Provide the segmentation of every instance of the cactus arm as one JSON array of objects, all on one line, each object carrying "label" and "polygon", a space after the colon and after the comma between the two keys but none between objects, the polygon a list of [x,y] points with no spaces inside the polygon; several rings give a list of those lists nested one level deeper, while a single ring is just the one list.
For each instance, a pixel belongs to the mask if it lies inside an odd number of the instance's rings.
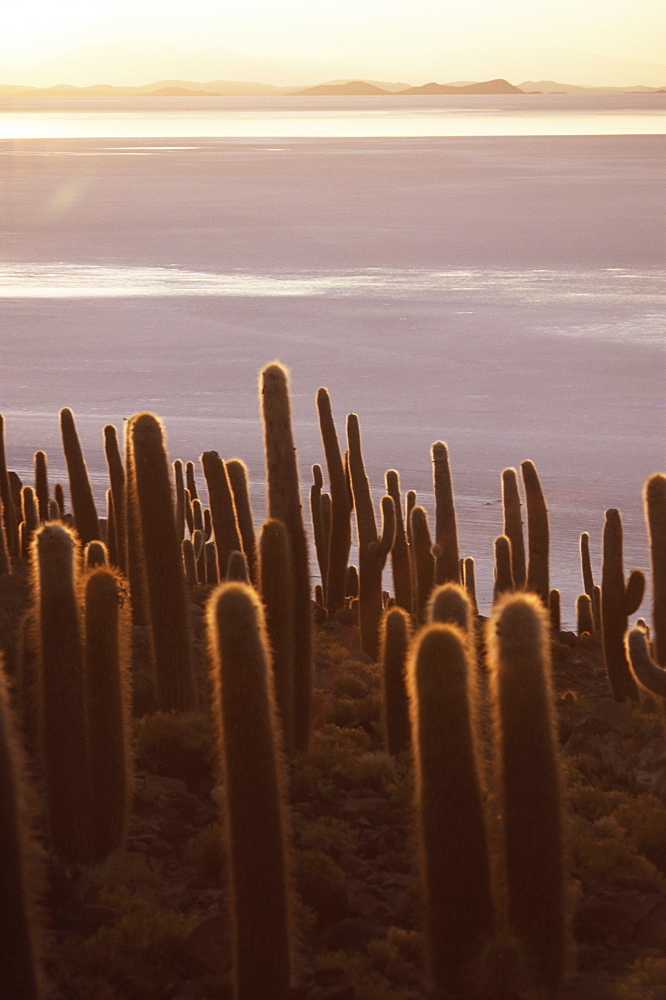
[{"label": "cactus arm", "polygon": [[639,628],[633,628],[628,631],[625,641],[633,673],[637,680],[645,689],[658,696],[666,699],[666,670],[657,665],[651,658],[648,646],[647,637],[644,631]]}]

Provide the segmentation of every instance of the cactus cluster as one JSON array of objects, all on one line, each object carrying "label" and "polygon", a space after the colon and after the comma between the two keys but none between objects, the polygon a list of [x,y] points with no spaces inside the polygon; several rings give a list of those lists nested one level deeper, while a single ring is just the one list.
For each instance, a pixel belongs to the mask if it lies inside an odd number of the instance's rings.
[{"label": "cactus cluster", "polygon": [[[316,398],[325,462],[314,466],[310,495],[313,547],[306,530],[286,368],[274,361],[260,372],[268,519],[255,531],[248,469],[240,459],[202,451],[200,484],[195,462],[169,459],[164,427],[154,413],[138,412],[126,421],[122,453],[115,426],[104,427],[103,444],[109,476],[105,516],[98,515],[72,412],[59,413],[72,509],[68,513],[61,484],[50,485],[46,453],[34,455],[34,485],[18,483],[5,460],[4,422],[0,417],[0,576],[29,577],[30,603],[8,663],[24,745],[42,786],[45,843],[64,864],[83,865],[102,860],[124,843],[131,811],[133,717],[148,709],[180,715],[199,708],[213,720],[221,780],[223,825],[229,872],[235,1000],[284,1000],[294,977],[297,934],[287,802],[287,767],[310,752],[313,724],[313,617],[357,625],[361,651],[381,670],[385,750],[414,771],[414,814],[424,909],[427,976],[431,990],[463,1000],[495,1000],[527,988],[554,997],[562,982],[567,960],[566,854],[550,672],[550,638],[561,629],[560,591],[550,587],[548,509],[533,462],[520,464],[527,521],[524,535],[518,473],[510,467],[501,473],[503,519],[494,549],[493,605],[485,629],[476,604],[475,559],[461,555],[448,446],[433,443],[434,539],[425,508],[411,489],[403,495],[398,470],[387,470],[379,526],[356,413],[346,417],[347,450],[341,451],[326,388]],[[635,569],[625,583],[620,512],[606,511],[600,588],[594,585],[588,533],[581,536],[583,586],[576,607],[579,633],[600,633],[612,694],[619,700],[637,698],[637,683],[666,698],[666,477],[657,473],[646,484],[645,503],[652,562],[653,639],[627,623],[642,601],[645,577]],[[16,797],[26,779],[16,763],[3,681],[0,703],[0,752],[7,805],[0,832],[14,875],[3,875],[18,980],[0,979],[16,997],[39,997],[40,984],[25,888]],[[207,671],[194,651],[193,596],[207,603]],[[393,593],[384,590],[384,569],[390,555]],[[322,579],[313,594],[311,552]],[[349,565],[355,530],[359,565]]]}]

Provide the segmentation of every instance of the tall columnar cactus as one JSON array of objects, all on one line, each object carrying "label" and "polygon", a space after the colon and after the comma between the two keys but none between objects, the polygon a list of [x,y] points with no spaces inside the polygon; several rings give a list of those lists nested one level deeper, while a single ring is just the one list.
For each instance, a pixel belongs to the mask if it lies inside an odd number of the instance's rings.
[{"label": "tall columnar cactus", "polygon": [[377,532],[374,508],[362,454],[359,422],[356,414],[349,414],[347,420],[349,466],[356,517],[359,548],[359,605],[361,645],[364,652],[376,661],[379,651],[379,630],[383,611],[382,598],[382,572],[395,537],[395,515],[393,501],[389,495],[382,498],[382,519],[381,536]]},{"label": "tall columnar cactus", "polygon": [[211,597],[208,608],[208,624],[218,736],[224,781],[226,834],[230,865],[234,994],[235,1000],[283,1000],[290,983],[292,945],[284,762],[281,751],[268,645],[265,633],[261,603],[252,588],[242,583],[222,584]]},{"label": "tall columnar cactus", "polygon": [[644,504],[649,537],[652,578],[653,613],[652,622],[656,660],[661,666],[666,667],[666,475],[658,473],[649,477],[644,488]]},{"label": "tall columnar cactus", "polygon": [[267,633],[271,651],[278,712],[281,722],[285,749],[291,754],[295,746],[294,663],[294,636],[291,624],[293,620],[293,573],[289,538],[286,528],[280,520],[270,519],[262,527],[259,540],[259,587],[265,609]]},{"label": "tall columnar cactus", "polygon": [[66,507],[63,485],[57,482],[54,487],[54,497],[59,509],[59,517],[62,518],[66,515]]},{"label": "tall columnar cactus", "polygon": [[84,548],[83,563],[87,570],[91,570],[97,567],[109,565],[109,558],[107,546],[102,542],[96,540],[88,543]]},{"label": "tall columnar cactus", "polygon": [[27,560],[29,554],[28,550],[33,536],[39,525],[39,515],[34,489],[30,486],[24,486],[21,491],[21,498],[23,522],[23,558]]},{"label": "tall columnar cactus", "polygon": [[464,633],[468,636],[472,636],[474,631],[473,627],[472,606],[468,595],[460,584],[448,583],[436,587],[433,591],[427,605],[427,619],[429,623],[438,622],[454,624]]},{"label": "tall columnar cactus", "polygon": [[43,525],[33,538],[32,566],[38,641],[38,693],[47,816],[50,840],[57,853],[68,862],[87,862],[90,858],[90,788],[82,642],[77,595],[78,542],[75,535],[59,522]]},{"label": "tall columnar cactus", "polygon": [[554,633],[560,633],[562,624],[561,617],[561,592],[556,588],[552,588],[549,593],[549,612],[551,628]]},{"label": "tall columnar cactus", "polygon": [[283,521],[289,536],[294,585],[294,611],[293,622],[294,644],[294,670],[295,742],[297,750],[306,750],[309,743],[311,724],[312,680],[312,643],[311,600],[308,543],[304,525],[296,451],[292,430],[288,374],[286,368],[277,361],[263,368],[260,378],[260,388],[266,460],[269,517]]},{"label": "tall columnar cactus", "polygon": [[100,528],[91,486],[82,450],[71,409],[63,408],[60,412],[60,424],[63,448],[68,472],[71,500],[77,532],[83,545],[92,540],[101,538]]},{"label": "tall columnar cactus", "polygon": [[182,541],[184,534],[185,522],[184,499],[184,475],[183,464],[180,459],[175,459],[173,463],[174,487],[175,515],[177,534]]},{"label": "tall columnar cactus", "polygon": [[551,679],[550,644],[547,612],[539,598],[532,594],[512,594],[496,604],[487,628],[492,708],[494,719],[497,783],[500,799],[499,807],[503,823],[509,927],[521,943],[525,958],[537,981],[553,995],[561,982],[565,968],[567,931],[561,790]]},{"label": "tall columnar cactus", "polygon": [[[224,462],[216,451],[207,451],[202,454],[200,459],[207,484],[217,556],[218,579],[222,582],[225,578],[229,556],[232,551],[238,551],[242,548],[232,493]],[[203,521],[196,525],[203,527]],[[197,500],[194,505],[198,507]],[[195,513],[195,525],[197,520]]]},{"label": "tall columnar cactus", "polygon": [[112,494],[118,565],[121,569],[126,570],[127,531],[126,518],[126,494],[125,471],[122,458],[120,452],[116,427],[110,424],[104,426],[103,433],[105,454],[109,475],[110,486]]},{"label": "tall columnar cactus", "polygon": [[475,562],[473,557],[466,557],[463,562],[463,567],[464,587],[470,601],[473,615],[478,615],[478,607],[476,593]]},{"label": "tall columnar cactus", "polygon": [[240,459],[234,458],[224,462],[232,492],[238,527],[251,581],[256,584],[258,576],[257,551],[249,489],[249,474],[246,464]]},{"label": "tall columnar cactus", "polygon": [[527,511],[528,545],[527,589],[537,594],[547,609],[549,600],[549,523],[547,507],[537,471],[532,461],[526,460],[521,463],[521,471],[525,493]]},{"label": "tall columnar cactus", "polygon": [[394,607],[385,614],[383,619],[380,644],[380,660],[382,665],[383,685],[383,712],[385,736],[389,754],[396,755],[409,748],[411,741],[409,706],[407,688],[407,662],[412,630],[410,617],[406,611],[399,607]]},{"label": "tall columnar cactus", "polygon": [[646,633],[640,628],[631,629],[627,637],[627,648],[633,672],[641,686],[666,700],[666,475],[658,473],[649,477],[644,486],[644,501],[649,540],[652,575],[654,661],[651,657]]},{"label": "tall columnar cactus", "polygon": [[409,551],[403,513],[399,475],[396,470],[387,470],[385,478],[386,492],[393,499],[395,515],[395,537],[391,553],[391,558],[395,600],[397,605],[409,613],[413,610],[411,587],[411,577],[409,561]]},{"label": "tall columnar cactus", "polygon": [[413,610],[416,622],[421,623],[425,620],[427,604],[434,586],[435,572],[435,561],[432,550],[432,544],[426,510],[422,507],[417,505],[412,507],[410,517],[410,550],[412,558],[412,586]]},{"label": "tall columnar cactus", "polygon": [[514,581],[512,571],[512,551],[510,539],[505,535],[500,535],[496,537],[494,544],[495,564],[495,574],[493,594],[493,598],[495,601],[505,593],[510,592],[514,590]]},{"label": "tall columnar cactus", "polygon": [[420,863],[425,895],[426,934],[425,943],[430,987],[456,997],[470,998],[483,949],[492,934],[494,919],[486,829],[479,765],[471,721],[470,700],[474,697],[473,672],[464,635],[453,625],[434,623],[425,627],[416,639],[410,661],[409,676],[413,752],[415,760],[415,791]]},{"label": "tall columnar cactus", "polygon": [[48,513],[49,493],[48,478],[47,457],[44,451],[39,450],[34,453],[35,490],[37,501],[39,518],[42,522],[48,520]]},{"label": "tall columnar cactus", "polygon": [[17,513],[12,494],[9,473],[6,463],[4,433],[4,416],[0,412],[0,504],[2,510],[6,543],[10,558],[18,556]]},{"label": "tall columnar cactus", "polygon": [[0,576],[10,574],[11,570],[11,563],[7,541],[7,537],[4,524],[4,516],[2,503],[0,500]]},{"label": "tall columnar cactus", "polygon": [[34,899],[34,864],[31,864],[29,839],[31,834],[26,822],[25,799],[25,777],[19,740],[14,726],[4,673],[0,661],[0,801],[2,805],[0,825],[0,937],[0,995],[12,1000],[39,1000],[43,995],[41,972],[38,962],[38,956]]},{"label": "tall columnar cactus", "polygon": [[511,565],[514,587],[518,590],[522,590],[526,587],[527,578],[526,561],[522,517],[522,508],[518,485],[517,474],[515,468],[509,467],[503,470],[501,474],[503,514],[503,534],[508,537],[511,547]]},{"label": "tall columnar cactus", "polygon": [[590,552],[590,537],[588,532],[582,532],[580,536],[580,546],[581,568],[583,587],[584,592],[592,599],[594,588],[594,580]]},{"label": "tall columnar cactus", "polygon": [[638,700],[638,691],[629,667],[624,642],[624,638],[628,625],[628,617],[638,609],[643,598],[645,579],[641,570],[632,570],[626,584],[624,578],[623,553],[623,533],[620,512],[612,507],[606,511],[603,533],[603,549],[601,595],[601,624],[603,651],[609,681],[614,698],[620,702],[626,699]]},{"label": "tall columnar cactus", "polygon": [[163,711],[192,711],[196,703],[190,645],[188,606],[178,533],[176,528],[172,494],[170,468],[161,423],[153,413],[139,413],[130,418],[128,433],[129,461],[133,470],[127,484],[133,492],[132,505],[136,512],[141,552],[141,567],[145,580],[150,630],[155,659],[158,702]]},{"label": "tall columnar cactus", "polygon": [[320,572],[322,593],[325,597],[325,591],[327,575],[328,543],[328,537],[324,533],[321,505],[323,482],[322,470],[320,464],[314,464],[312,468],[313,482],[310,488],[310,509],[315,551]]},{"label": "tall columnar cactus", "polygon": [[99,861],[124,843],[129,815],[131,793],[132,753],[130,711],[130,618],[123,579],[109,567],[98,567],[86,577],[84,590],[85,650],[84,658],[89,739],[89,754],[92,785],[91,808],[91,845],[93,858]]},{"label": "tall columnar cactus", "polygon": [[577,632],[579,636],[586,632],[591,635],[594,634],[594,628],[592,602],[590,597],[586,592],[578,595],[576,603]]},{"label": "tall columnar cactus", "polygon": [[331,523],[329,535],[327,561],[327,576],[325,590],[328,612],[332,615],[343,607],[345,595],[344,583],[351,542],[351,528],[350,517],[352,506],[352,499],[341,454],[331,408],[330,398],[326,388],[319,387],[316,398],[320,428],[326,459],[330,487],[331,505]]},{"label": "tall columnar cactus", "polygon": [[186,472],[186,487],[189,491],[190,495],[192,501],[199,498],[195,475],[195,467],[193,461],[187,461],[185,470]]},{"label": "tall columnar cactus", "polygon": [[449,582],[461,583],[456,515],[448,450],[445,442],[437,441],[432,446],[433,475],[435,499],[435,543],[437,547],[435,565],[435,582],[439,584]]}]

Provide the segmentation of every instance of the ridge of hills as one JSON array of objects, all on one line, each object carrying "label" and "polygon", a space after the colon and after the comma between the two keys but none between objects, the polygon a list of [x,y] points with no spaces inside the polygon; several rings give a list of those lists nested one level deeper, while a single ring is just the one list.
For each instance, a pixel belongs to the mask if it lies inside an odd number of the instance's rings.
[{"label": "ridge of hills", "polygon": [[197,97],[365,96],[457,95],[564,94],[664,93],[664,88],[648,87],[637,85],[629,87],[586,87],[549,81],[526,81],[517,86],[502,78],[478,82],[447,84],[431,82],[418,86],[410,86],[404,83],[378,82],[361,79],[353,80],[337,80],[307,87],[280,86],[257,82],[218,80],[199,82],[184,80],[162,80],[138,86],[101,84],[82,86],[60,84],[48,87],[38,87],[14,84],[0,84],[0,98],[25,97]]}]

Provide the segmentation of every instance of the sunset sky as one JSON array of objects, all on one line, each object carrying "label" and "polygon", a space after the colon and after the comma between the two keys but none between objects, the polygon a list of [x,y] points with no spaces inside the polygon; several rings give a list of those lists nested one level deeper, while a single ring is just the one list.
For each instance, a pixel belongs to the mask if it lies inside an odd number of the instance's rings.
[{"label": "sunset sky", "polygon": [[[221,58],[217,78],[252,79],[284,84],[354,76],[412,82],[483,79],[501,75],[515,82],[526,79],[553,79],[590,85],[666,85],[666,0],[409,0],[223,0],[0,0],[0,83],[143,83],[155,78],[177,76],[178,64],[156,46],[170,46],[189,52],[217,48],[229,53],[227,63]],[[121,57],[111,68],[102,60],[104,79],[93,79],[91,65],[74,58],[34,71],[38,64],[84,46],[143,41],[153,44],[145,59]],[[202,61],[202,79],[210,78],[208,61]]]}]

